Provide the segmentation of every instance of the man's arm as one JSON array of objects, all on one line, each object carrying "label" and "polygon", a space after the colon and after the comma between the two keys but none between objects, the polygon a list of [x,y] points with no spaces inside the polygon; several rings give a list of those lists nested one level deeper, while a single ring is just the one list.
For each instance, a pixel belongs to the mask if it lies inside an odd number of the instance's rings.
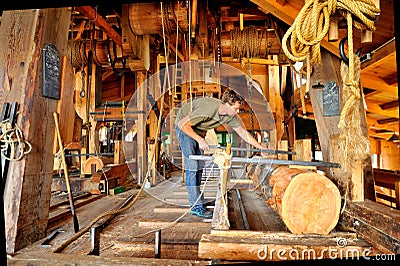
[{"label": "man's arm", "polygon": [[244,141],[258,149],[263,149],[263,147],[257,141],[244,127],[240,126],[236,128],[233,128],[235,131]]},{"label": "man's arm", "polygon": [[185,117],[181,119],[178,123],[178,127],[187,135],[198,142],[199,144],[200,149],[207,151],[209,148],[208,144],[205,139],[200,136],[193,130],[192,125],[193,125],[191,121],[190,120],[189,116],[185,116]]}]

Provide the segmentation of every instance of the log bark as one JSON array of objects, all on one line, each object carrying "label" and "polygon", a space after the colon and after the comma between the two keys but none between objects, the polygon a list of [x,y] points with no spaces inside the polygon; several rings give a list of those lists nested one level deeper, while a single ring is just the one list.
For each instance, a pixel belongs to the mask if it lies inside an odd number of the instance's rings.
[{"label": "log bark", "polygon": [[311,233],[327,235],[338,223],[341,205],[341,196],[337,187],[330,179],[323,175],[306,169],[292,169],[287,166],[268,166],[263,164],[248,165],[248,175],[253,181],[259,189],[263,191],[267,199],[268,204],[279,213],[284,223],[293,234],[304,234]]}]

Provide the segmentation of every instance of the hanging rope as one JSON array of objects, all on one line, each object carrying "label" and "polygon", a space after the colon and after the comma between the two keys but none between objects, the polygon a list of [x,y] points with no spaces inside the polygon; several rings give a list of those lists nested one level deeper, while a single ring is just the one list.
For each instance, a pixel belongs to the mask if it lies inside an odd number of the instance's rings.
[{"label": "hanging rope", "polygon": [[[349,65],[342,61],[341,64],[341,74],[343,82],[343,97],[346,101],[340,115],[340,120],[338,126],[341,129],[340,138],[343,142],[344,150],[344,155],[341,159],[341,168],[344,179],[351,176],[351,172],[355,162],[367,158],[370,154],[370,143],[368,138],[363,133],[360,116],[362,116],[360,107],[363,103],[360,82],[361,63],[360,58],[351,52],[349,54]],[[349,51],[354,51],[353,50],[353,42],[352,38],[348,38]],[[352,19],[351,13],[348,13],[347,18],[350,23]],[[350,37],[352,34],[352,28],[348,27]],[[348,190],[346,187],[346,194]]]},{"label": "hanging rope", "polygon": [[[293,24],[285,34],[282,40],[282,47],[286,55],[290,60],[298,62],[307,60],[307,74],[306,93],[310,90],[311,63],[321,64],[320,42],[326,35],[329,29],[330,18],[336,11],[347,20],[348,34],[349,66],[345,65],[342,61],[341,68],[341,74],[344,85],[343,92],[343,97],[346,101],[341,113],[338,126],[341,130],[340,137],[344,146],[344,155],[341,159],[342,179],[345,183],[346,187],[345,196],[345,205],[347,197],[349,183],[348,179],[351,175],[351,169],[355,161],[361,160],[369,156],[370,150],[368,139],[363,134],[360,118],[360,106],[362,102],[360,83],[360,59],[354,55],[353,48],[353,25],[356,29],[375,31],[374,21],[378,18],[380,11],[371,0],[330,0],[326,1],[316,0],[308,0],[300,11]],[[287,48],[289,36],[291,51]]]},{"label": "hanging rope", "polygon": [[[282,48],[286,56],[292,61],[299,62],[306,60],[309,54],[310,59],[310,63],[314,63],[321,64],[320,42],[326,35],[329,29],[330,21],[330,16],[334,14],[338,11],[344,18],[348,18],[347,13],[354,17],[353,23],[348,21],[348,24],[352,25],[361,30],[366,30],[375,31],[374,21],[378,18],[380,11],[374,4],[372,0],[307,0],[305,4],[299,13],[292,25],[285,34],[282,40]],[[309,91],[310,85],[309,80],[306,85],[306,92]],[[290,52],[288,48],[288,41],[290,37]],[[307,68],[308,73],[307,76],[311,74],[311,69]]]}]

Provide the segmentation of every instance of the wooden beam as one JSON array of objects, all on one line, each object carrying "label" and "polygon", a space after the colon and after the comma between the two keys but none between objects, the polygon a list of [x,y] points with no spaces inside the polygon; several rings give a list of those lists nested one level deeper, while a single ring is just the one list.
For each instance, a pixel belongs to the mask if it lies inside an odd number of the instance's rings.
[{"label": "wooden beam", "polygon": [[[16,101],[20,104],[19,113],[17,124],[26,139],[34,148],[20,160],[11,162],[4,195],[4,203],[6,242],[6,252],[14,255],[19,250],[43,238],[46,233],[50,202],[52,173],[54,159],[53,150],[55,126],[52,114],[57,109],[57,101],[42,96],[42,66],[41,61],[42,49],[46,43],[53,43],[57,48],[60,57],[66,56],[68,32],[70,25],[70,11],[66,8],[3,11],[0,27],[0,36],[8,36],[0,39],[0,73],[4,73],[0,78],[0,103]],[[5,86],[7,82],[9,87]]]},{"label": "wooden beam", "polygon": [[397,100],[392,101],[386,103],[378,105],[384,110],[396,108],[400,107],[399,106],[399,101]]},{"label": "wooden beam", "polygon": [[366,102],[367,107],[367,111],[374,113],[376,113],[389,117],[394,117],[398,119],[399,119],[399,116],[398,109],[388,110],[384,110],[380,107],[380,103],[375,101],[370,100]]},{"label": "wooden beam", "polygon": [[389,41],[389,42],[385,44],[381,47],[376,50],[372,53],[372,59],[366,61],[361,64],[362,71],[370,69],[373,69],[375,65],[383,64],[382,63],[382,61],[386,61],[388,56],[391,56],[396,54],[396,50],[394,38]]},{"label": "wooden beam", "polygon": [[[361,76],[361,81],[362,87],[370,88],[380,92],[382,92],[390,93],[390,95],[394,97],[392,98],[397,98],[397,86],[392,86],[386,83],[384,80],[373,75],[368,74],[364,74],[362,71]],[[370,94],[364,96],[364,97],[368,98]]]},{"label": "wooden beam", "polygon": [[[343,233],[339,232],[330,234],[326,236],[320,235],[315,236],[311,235],[296,235],[284,232],[263,232],[244,230],[213,231],[209,234],[203,234],[199,244],[199,257],[205,259],[220,259],[232,261],[271,261],[294,260],[308,260],[328,258],[331,256],[338,258],[342,255],[349,254],[348,256],[356,256],[356,254],[365,254],[374,255],[377,251],[368,243],[362,239],[358,239],[354,233]],[[338,248],[338,238],[347,244],[344,248]],[[329,255],[328,249],[336,249],[338,253]]]},{"label": "wooden beam", "polygon": [[[274,0],[250,0],[255,4],[264,12],[267,14],[270,13],[279,19],[291,26],[293,23],[300,10],[297,9],[288,2],[283,5],[281,5],[278,1]],[[333,54],[339,57],[339,50],[338,52],[339,41],[333,42],[328,42],[328,36],[325,36],[321,41],[321,46],[323,47]]]},{"label": "wooden beam", "polygon": [[139,112],[137,122],[136,120],[137,126],[137,162],[138,172],[137,181],[139,185],[144,185],[143,183],[145,176],[147,172],[147,140],[147,133],[146,127],[147,121],[146,98],[146,92],[147,92],[145,83],[146,79],[146,75],[142,72],[137,72],[137,83],[136,85],[138,89],[136,93],[137,101],[137,107]]},{"label": "wooden beam", "polygon": [[77,40],[81,39],[86,23],[86,22],[87,21],[83,20],[80,25],[79,25],[77,34],[75,38],[75,40]]},{"label": "wooden beam", "polygon": [[394,253],[398,254],[400,251],[400,225],[398,212],[393,211],[393,209],[382,204],[370,200],[366,200],[363,202],[358,202],[356,203],[348,202],[339,222],[344,227],[354,231],[369,242],[383,251],[389,253]]},{"label": "wooden beam", "polygon": [[118,46],[122,47],[122,39],[119,33],[116,32],[107,22],[100,14],[98,14],[96,10],[90,6],[78,6],[74,8],[79,12],[81,13],[89,19],[93,23],[97,26],[104,30],[104,31]]}]

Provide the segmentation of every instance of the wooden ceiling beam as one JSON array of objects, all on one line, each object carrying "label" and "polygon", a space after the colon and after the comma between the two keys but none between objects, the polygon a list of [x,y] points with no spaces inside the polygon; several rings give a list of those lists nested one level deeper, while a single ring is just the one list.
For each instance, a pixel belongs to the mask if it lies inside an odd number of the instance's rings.
[{"label": "wooden ceiling beam", "polygon": [[399,106],[399,102],[398,100],[394,100],[383,104],[380,104],[380,107],[384,110],[392,109],[394,108],[398,108]]},{"label": "wooden ceiling beam", "polygon": [[383,92],[387,92],[391,94],[392,94],[393,98],[397,98],[397,86],[392,86],[386,83],[384,80],[373,75],[361,73],[361,82],[363,87],[365,87],[373,89],[377,91]]},{"label": "wooden ceiling beam", "polygon": [[81,13],[89,19],[93,23],[97,26],[101,28],[118,46],[122,47],[122,40],[121,35],[114,30],[100,14],[98,14],[96,10],[90,6],[78,6],[74,8],[79,12]]},{"label": "wooden ceiling beam", "polygon": [[[272,0],[250,0],[255,4],[266,14],[270,13],[287,24],[291,26],[294,22],[297,16],[300,11],[291,5],[287,2],[283,2],[283,5],[281,5],[282,1]],[[321,46],[333,54],[339,57],[339,51],[338,49],[339,45],[339,41],[333,42],[328,42],[328,36],[325,36],[325,38],[321,40]]]},{"label": "wooden ceiling beam", "polygon": [[389,111],[387,110],[382,110],[382,108],[378,105],[381,103],[370,100],[368,101],[366,101],[367,107],[367,111],[370,112],[379,114],[384,116],[391,117],[399,119],[399,113],[397,108]]},{"label": "wooden ceiling beam", "polygon": [[396,125],[398,121],[398,118],[393,118],[393,117],[382,119],[372,118],[369,116],[367,116],[367,123],[369,126],[369,128],[376,130],[384,130],[393,131],[393,130]]},{"label": "wooden ceiling beam", "polygon": [[382,124],[386,124],[391,123],[398,122],[399,119],[395,118],[387,118],[385,119],[379,119],[378,118],[377,123],[381,125]]},{"label": "wooden ceiling beam", "polygon": [[362,63],[361,68],[364,70],[372,69],[376,66],[382,64],[382,61],[393,60],[393,56],[395,56],[396,50],[394,38],[387,43],[383,45],[379,48],[372,52],[371,51],[372,57],[373,58]]}]

